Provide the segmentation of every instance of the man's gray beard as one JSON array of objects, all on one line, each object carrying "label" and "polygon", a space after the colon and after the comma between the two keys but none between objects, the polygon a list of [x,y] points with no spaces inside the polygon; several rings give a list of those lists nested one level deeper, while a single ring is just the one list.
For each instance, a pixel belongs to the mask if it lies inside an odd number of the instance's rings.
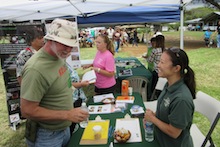
[{"label": "man's gray beard", "polygon": [[68,56],[64,57],[62,57],[62,55],[57,52],[57,47],[53,41],[52,43],[51,50],[55,53],[58,58],[62,60],[65,60],[70,54]]}]

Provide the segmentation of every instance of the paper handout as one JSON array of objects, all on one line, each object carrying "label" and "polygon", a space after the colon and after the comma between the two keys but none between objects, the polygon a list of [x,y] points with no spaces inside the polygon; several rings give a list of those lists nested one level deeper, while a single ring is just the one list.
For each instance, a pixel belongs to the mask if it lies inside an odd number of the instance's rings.
[{"label": "paper handout", "polygon": [[104,99],[109,98],[114,98],[114,97],[113,93],[111,93],[107,94],[97,95],[93,96],[93,99],[94,103],[102,102]]},{"label": "paper handout", "polygon": [[95,83],[96,81],[96,75],[94,70],[91,70],[87,72],[83,75],[82,80],[83,81],[89,81],[89,83]]},{"label": "paper handout", "polygon": [[111,104],[106,104],[104,105],[90,105],[88,106],[89,112],[89,114],[105,114],[117,112],[121,112],[121,108],[114,107],[116,106]]}]

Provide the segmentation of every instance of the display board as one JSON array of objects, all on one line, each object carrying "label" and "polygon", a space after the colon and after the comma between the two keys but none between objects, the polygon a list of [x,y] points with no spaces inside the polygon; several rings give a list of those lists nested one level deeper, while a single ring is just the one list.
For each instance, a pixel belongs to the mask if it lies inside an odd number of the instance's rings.
[{"label": "display board", "polygon": [[26,28],[26,30],[28,26],[24,26],[20,27],[14,25],[10,25],[8,26],[0,26],[0,51],[1,67],[3,75],[6,93],[6,99],[8,111],[8,114],[9,126],[11,126],[13,130],[16,130],[16,127],[20,122],[22,118],[20,110],[20,86],[17,80],[16,73],[16,62],[17,54],[28,46],[26,43],[26,34],[21,33],[24,32],[18,29],[21,28]]},{"label": "display board", "polygon": [[76,34],[77,40],[77,45],[73,47],[70,55],[66,60],[66,61],[71,67],[75,69],[81,67],[80,54],[79,41],[79,37],[78,33],[79,34],[78,30],[77,17],[74,17],[74,18],[69,21],[72,21],[73,22],[75,27],[74,26],[74,30],[77,35]]},{"label": "display board", "polygon": [[21,116],[20,111],[20,86],[17,80],[16,75],[16,61],[17,53],[21,52],[19,51],[27,47],[27,44],[23,43],[20,43],[14,44],[10,42],[11,43],[4,44],[0,44],[0,50],[1,66],[3,74],[4,81],[6,92],[6,98],[8,110],[9,120],[9,125],[14,127],[12,128],[16,130],[16,126],[20,121]]}]

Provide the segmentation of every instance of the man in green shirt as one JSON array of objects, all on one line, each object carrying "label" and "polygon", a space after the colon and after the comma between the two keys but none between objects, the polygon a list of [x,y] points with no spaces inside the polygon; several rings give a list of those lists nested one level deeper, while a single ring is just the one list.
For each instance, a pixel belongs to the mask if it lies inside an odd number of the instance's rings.
[{"label": "man in green shirt", "polygon": [[31,59],[26,63],[24,68],[22,72],[21,95],[21,110],[23,117],[27,118],[26,129],[26,136],[28,147],[33,146],[47,147],[51,146],[56,147],[60,147],[65,146],[68,142],[70,138],[70,132],[69,127],[72,122],[80,122],[88,118],[89,114],[79,108],[73,108],[72,90],[72,86],[70,76],[68,70],[66,66],[65,60],[70,54],[72,47],[77,46],[77,28],[76,23],[65,20],[59,19],[55,19],[51,24],[45,37],[46,43],[39,52],[33,55]]}]

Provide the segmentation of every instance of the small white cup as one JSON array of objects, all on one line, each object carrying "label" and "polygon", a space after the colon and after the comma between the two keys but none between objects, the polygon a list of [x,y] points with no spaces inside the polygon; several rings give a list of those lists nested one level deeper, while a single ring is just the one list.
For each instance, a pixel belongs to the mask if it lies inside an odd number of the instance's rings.
[{"label": "small white cup", "polygon": [[133,91],[133,88],[132,87],[128,87],[128,91],[129,95],[132,95]]},{"label": "small white cup", "polygon": [[95,140],[101,139],[102,131],[102,127],[99,125],[96,125],[93,127],[94,137]]}]

